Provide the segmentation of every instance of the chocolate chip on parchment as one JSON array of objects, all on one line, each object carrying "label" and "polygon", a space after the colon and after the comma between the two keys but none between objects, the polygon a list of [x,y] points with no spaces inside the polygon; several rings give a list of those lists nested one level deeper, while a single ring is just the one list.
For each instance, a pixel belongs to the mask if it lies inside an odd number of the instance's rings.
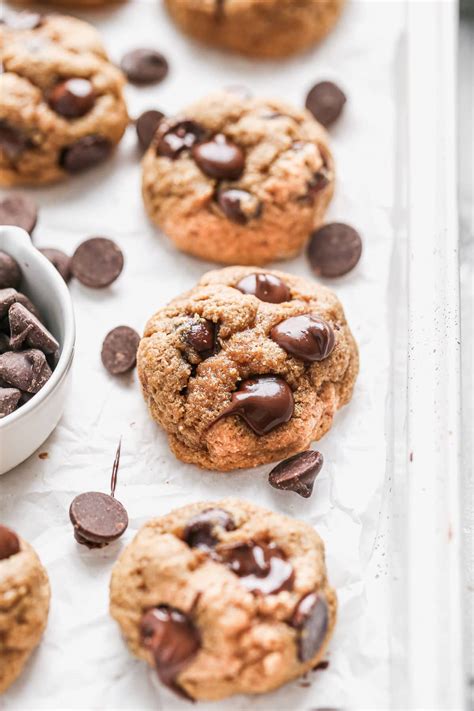
[{"label": "chocolate chip on parchment", "polygon": [[9,310],[8,315],[10,326],[10,345],[12,350],[18,350],[26,345],[27,347],[40,350],[45,354],[51,354],[56,352],[59,348],[59,344],[52,334],[48,330],[29,310],[19,303],[14,303]]},{"label": "chocolate chip on parchment", "polygon": [[213,178],[220,179],[236,180],[241,176],[245,166],[245,158],[244,153],[241,148],[221,134],[217,134],[211,140],[195,144],[192,149],[192,155],[199,168],[207,175]]},{"label": "chocolate chip on parchment", "polygon": [[161,82],[168,75],[169,66],[165,57],[156,50],[147,48],[140,48],[128,52],[124,55],[120,63],[120,67],[131,83],[142,85],[147,85]]},{"label": "chocolate chip on parchment", "polygon": [[294,578],[293,566],[287,561],[282,550],[274,543],[257,543],[253,541],[248,542],[236,543],[220,546],[218,552],[219,559],[225,564],[237,575],[248,590],[255,593],[268,594],[275,594],[283,590],[292,590]]},{"label": "chocolate chip on parchment", "polygon": [[269,303],[282,303],[291,300],[291,292],[285,283],[278,277],[271,274],[259,273],[255,273],[242,278],[234,287],[245,294],[250,294],[255,296],[262,301]]},{"label": "chocolate chip on parchment", "polygon": [[310,660],[319,650],[323,642],[327,632],[329,616],[327,603],[324,597],[317,593],[308,593],[299,603],[292,618],[292,625],[299,630],[298,647],[298,654],[300,661],[304,662]]},{"label": "chocolate chip on parchment", "polygon": [[346,102],[346,96],[337,85],[332,82],[326,81],[318,83],[312,87],[307,96],[305,106],[321,124],[326,127],[330,125],[339,117]]},{"label": "chocolate chip on parchment", "polygon": [[58,114],[69,119],[82,117],[91,110],[95,102],[96,94],[92,84],[88,79],[82,78],[71,78],[56,85],[51,91],[48,98],[49,106]]},{"label": "chocolate chip on parchment", "polygon": [[211,508],[204,510],[189,520],[184,530],[183,536],[185,541],[190,547],[194,547],[206,549],[212,549],[220,541],[216,534],[219,528],[228,531],[235,530],[235,525],[233,519],[227,511],[217,508]]},{"label": "chocolate chip on parchment", "polygon": [[[0,419],[10,414],[16,410],[18,406],[21,397],[21,393],[19,389],[13,388],[6,388],[0,387]],[[0,353],[2,352],[0,347]]]},{"label": "chocolate chip on parchment", "polygon": [[64,148],[60,157],[60,164],[63,169],[72,174],[78,173],[95,166],[107,159],[112,151],[112,143],[106,138],[99,135],[89,135],[78,139],[77,141]]},{"label": "chocolate chip on parchment", "polygon": [[0,250],[0,289],[14,288],[15,289],[19,287],[22,276],[20,268],[16,260],[6,253]]},{"label": "chocolate chip on parchment", "polygon": [[283,378],[266,375],[258,376],[244,380],[240,383],[238,389],[232,394],[231,403],[219,416],[215,421],[219,420],[226,416],[239,415],[250,428],[258,435],[265,435],[279,425],[287,422],[291,419],[294,409],[294,402],[292,390]]},{"label": "chocolate chip on parchment", "polygon": [[20,552],[20,542],[18,536],[10,529],[0,524],[0,560],[5,560]]},{"label": "chocolate chip on parchment", "polygon": [[125,373],[133,369],[136,364],[136,356],[140,338],[137,332],[128,326],[120,326],[115,328],[107,334],[102,346],[101,355],[102,362],[105,368],[113,375],[117,375]]},{"label": "chocolate chip on parchment", "polygon": [[54,248],[41,248],[39,251],[50,261],[62,277],[66,283],[70,281],[71,275],[71,258],[61,250]]},{"label": "chocolate chip on parchment", "polygon": [[148,110],[141,114],[136,121],[135,126],[136,131],[139,144],[142,150],[145,151],[150,145],[158,127],[164,118],[164,114],[160,111],[156,110]]},{"label": "chocolate chip on parchment", "polygon": [[25,230],[31,235],[36,225],[38,216],[38,208],[36,202],[27,195],[19,193],[13,193],[0,199],[0,225],[11,225],[19,227]]},{"label": "chocolate chip on parchment", "polygon": [[0,355],[0,377],[11,386],[25,392],[35,394],[44,386],[51,376],[52,372],[42,351],[35,349],[30,349],[25,351],[17,352],[10,351]]},{"label": "chocolate chip on parchment", "polygon": [[9,160],[15,161],[30,144],[28,137],[20,130],[0,120],[0,148],[6,155]]},{"label": "chocolate chip on parchment", "polygon": [[312,233],[308,247],[308,256],[312,270],[317,276],[330,277],[337,277],[345,275],[357,265],[362,253],[362,241],[357,231],[348,225],[341,223],[331,223],[321,227]]},{"label": "chocolate chip on parchment", "polygon": [[288,490],[296,493],[305,498],[309,498],[313,490],[314,482],[322,467],[323,463],[323,458],[322,454],[316,451],[310,450],[295,455],[283,461],[271,470],[269,474],[269,483],[273,487],[280,490]]},{"label": "chocolate chip on parchment", "polygon": [[207,135],[206,129],[196,122],[191,120],[184,120],[168,127],[165,123],[163,127],[163,133],[159,128],[159,134],[162,134],[158,141],[156,151],[159,156],[167,157],[172,160],[176,160],[183,151],[191,149],[195,144],[205,139]]},{"label": "chocolate chip on parchment", "polygon": [[217,192],[217,202],[227,218],[238,224],[244,225],[250,220],[259,217],[262,211],[262,206],[261,202],[247,191],[236,188],[219,188]]},{"label": "chocolate chip on parchment", "polygon": [[148,611],[142,618],[140,626],[141,640],[143,646],[151,651],[153,655],[157,672],[160,680],[178,694],[187,698],[187,694],[176,682],[177,677],[193,659],[201,647],[201,641],[199,631],[190,618],[183,612],[167,605],[160,605]]},{"label": "chocolate chip on parchment", "polygon": [[108,286],[115,281],[122,271],[124,263],[123,253],[115,242],[107,238],[101,237],[93,237],[81,243],[74,253],[71,262],[71,270],[73,275],[83,284],[92,288],[103,288]]},{"label": "chocolate chip on parchment", "polygon": [[271,329],[270,336],[281,348],[291,355],[307,362],[314,362],[321,361],[328,357],[333,351],[335,344],[334,330],[324,319],[312,314],[303,314],[303,315],[291,317],[280,322]]}]

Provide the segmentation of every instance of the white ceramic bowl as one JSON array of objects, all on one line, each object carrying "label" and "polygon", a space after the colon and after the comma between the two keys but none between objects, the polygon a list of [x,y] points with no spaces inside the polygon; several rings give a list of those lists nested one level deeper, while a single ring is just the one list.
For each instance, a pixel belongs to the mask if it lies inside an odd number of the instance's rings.
[{"label": "white ceramic bowl", "polygon": [[28,402],[16,411],[0,420],[0,475],[8,471],[26,459],[46,440],[57,424],[64,410],[71,367],[74,353],[75,331],[74,313],[68,288],[55,268],[33,245],[27,233],[18,227],[0,226],[0,250],[10,254],[20,265],[23,275],[21,290],[28,295],[40,311],[48,328],[60,343],[60,356],[59,361],[51,377],[44,387]]}]

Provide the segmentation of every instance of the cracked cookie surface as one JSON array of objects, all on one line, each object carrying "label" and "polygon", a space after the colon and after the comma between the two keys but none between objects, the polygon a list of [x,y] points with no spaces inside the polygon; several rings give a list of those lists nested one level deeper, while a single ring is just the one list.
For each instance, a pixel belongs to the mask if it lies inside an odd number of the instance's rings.
[{"label": "cracked cookie surface", "polygon": [[224,48],[254,57],[267,58],[283,57],[303,50],[323,38],[332,28],[341,12],[346,0],[165,0],[170,15],[187,34],[209,45]]},{"label": "cracked cookie surface", "polygon": [[0,526],[0,577],[0,694],[6,690],[22,672],[23,668],[32,652],[39,643],[47,622],[50,596],[50,588],[46,572],[33,548],[23,540],[18,538],[19,551],[5,557],[2,556],[2,531],[8,530]]},{"label": "cracked cookie surface", "polygon": [[358,350],[339,301],[333,292],[321,285],[286,273],[246,267],[230,267],[205,274],[195,287],[158,311],[148,322],[138,350],[138,371],[144,396],[152,416],[165,430],[172,450],[179,459],[207,468],[224,471],[263,464],[285,458],[305,449],[330,429],[336,411],[350,400],[358,369]]},{"label": "cracked cookie surface", "polygon": [[234,91],[220,91],[199,101],[174,118],[161,122],[143,161],[142,191],[146,209],[153,222],[167,234],[180,250],[201,258],[227,264],[263,264],[269,261],[289,258],[301,250],[315,226],[320,225],[334,190],[334,167],[325,130],[306,110],[299,111],[279,101],[251,98]]},{"label": "cracked cookie surface", "polygon": [[336,621],[337,599],[327,580],[323,542],[310,525],[237,499],[191,504],[147,523],[120,557],[113,570],[110,589],[111,614],[118,623],[132,653],[156,668],[160,679],[176,692],[193,699],[216,700],[238,693],[265,693],[312,669],[323,657]]},{"label": "cracked cookie surface", "polygon": [[8,23],[0,25],[0,57],[4,71],[0,78],[0,184],[4,186],[44,184],[60,180],[99,164],[107,158],[121,138],[128,123],[128,117],[122,91],[124,82],[123,74],[109,62],[99,35],[91,25],[71,17],[58,15],[41,15],[27,11],[6,17]]}]

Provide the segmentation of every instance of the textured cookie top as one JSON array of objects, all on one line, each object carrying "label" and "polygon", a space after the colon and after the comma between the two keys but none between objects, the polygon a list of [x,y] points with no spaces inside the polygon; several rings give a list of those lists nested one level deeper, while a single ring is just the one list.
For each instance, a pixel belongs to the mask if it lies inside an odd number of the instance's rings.
[{"label": "textured cookie top", "polygon": [[[121,556],[114,569],[111,582],[111,613],[118,622],[133,653],[156,667],[163,681],[195,698],[221,698],[233,693],[258,693],[274,688],[310,668],[322,656],[335,621],[337,599],[327,583],[322,540],[309,525],[236,499],[190,505],[147,523]],[[163,616],[181,614],[181,632],[187,626],[185,640],[181,634],[179,645],[176,625],[163,627]],[[174,670],[169,668],[171,649],[174,653]],[[153,615],[158,608],[161,626],[157,625]]]},{"label": "textured cookie top", "polygon": [[[138,368],[143,390],[152,415],[168,433],[171,446],[180,458],[211,468],[224,470],[255,465],[285,457],[303,449],[329,429],[335,411],[350,399],[358,368],[357,348],[345,319],[342,307],[335,294],[325,287],[285,273],[251,268],[233,267],[205,274],[196,287],[157,312],[148,323],[138,353]],[[237,415],[223,416],[246,381],[259,376],[277,378],[276,398],[270,401],[270,420],[273,413],[281,422],[261,424]],[[324,321],[315,338],[323,337],[322,350],[313,361],[297,347],[290,346],[283,331],[290,318],[311,315]],[[277,284],[270,288],[270,295],[247,293],[255,282],[256,274]]]}]

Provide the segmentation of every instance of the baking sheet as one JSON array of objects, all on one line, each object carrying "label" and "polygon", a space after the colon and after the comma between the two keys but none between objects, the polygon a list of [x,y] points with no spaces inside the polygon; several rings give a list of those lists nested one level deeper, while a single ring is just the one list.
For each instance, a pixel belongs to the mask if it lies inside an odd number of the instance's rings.
[{"label": "baking sheet", "polygon": [[[34,242],[39,246],[57,246],[70,253],[86,236],[107,235],[118,241],[126,256],[125,270],[117,282],[102,293],[71,284],[77,319],[77,342],[73,384],[65,414],[56,431],[41,449],[48,458],[35,456],[0,479],[0,518],[34,544],[50,574],[53,595],[49,624],[44,640],[20,680],[0,699],[0,709],[116,709],[185,709],[189,705],[155,684],[153,673],[129,655],[108,612],[108,579],[119,551],[147,519],[193,501],[236,495],[313,523],[326,543],[329,577],[339,596],[339,620],[329,651],[329,667],[261,698],[239,697],[216,704],[200,704],[200,708],[239,709],[314,709],[319,707],[388,709],[391,705],[391,665],[393,640],[389,631],[393,561],[389,559],[387,516],[388,400],[393,372],[392,306],[397,300],[392,258],[403,220],[398,181],[406,147],[398,139],[405,91],[401,61],[406,33],[406,4],[401,2],[352,2],[335,31],[320,48],[291,61],[259,64],[198,47],[176,32],[158,2],[135,1],[104,12],[81,14],[101,29],[112,60],[119,60],[125,50],[146,44],[163,50],[171,65],[170,76],[161,86],[144,89],[126,87],[131,116],[155,107],[170,113],[216,88],[237,84],[302,105],[307,90],[317,79],[334,79],[350,97],[343,117],[331,133],[339,183],[327,219],[349,222],[363,234],[363,258],[352,274],[331,283],[341,299],[361,350],[361,370],[352,403],[338,414],[332,430],[317,446],[326,462],[309,501],[269,488],[265,477],[271,466],[232,474],[205,473],[177,461],[168,450],[165,437],[149,419],[134,374],[121,381],[108,376],[100,362],[100,346],[107,331],[123,322],[141,331],[149,315],[175,295],[192,286],[211,265],[180,254],[148,224],[141,202],[139,161],[133,129],[129,130],[114,160],[94,172],[55,187],[33,191],[42,208]],[[73,496],[90,489],[106,490],[118,438],[122,436],[122,457],[117,496],[128,508],[131,526],[122,541],[101,551],[89,551],[75,543],[67,513]],[[303,257],[277,266],[293,273],[311,277],[307,261]]]}]

